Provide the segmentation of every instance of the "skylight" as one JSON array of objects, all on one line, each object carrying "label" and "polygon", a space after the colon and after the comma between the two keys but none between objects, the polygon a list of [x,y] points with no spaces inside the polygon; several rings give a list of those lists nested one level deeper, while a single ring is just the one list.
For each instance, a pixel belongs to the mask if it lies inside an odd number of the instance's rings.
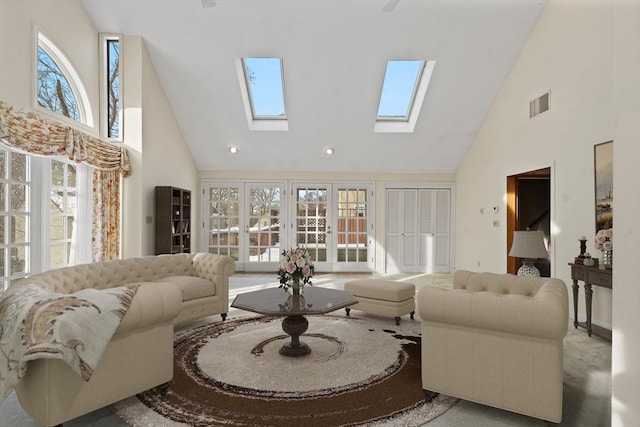
[{"label": "skylight", "polygon": [[252,116],[254,120],[282,120],[286,119],[283,84],[282,62],[281,58],[243,58],[244,75],[251,106]]},{"label": "skylight", "polygon": [[389,60],[386,67],[374,130],[374,132],[389,133],[409,133],[414,131],[415,127],[435,64],[434,60]]},{"label": "skylight", "polygon": [[419,60],[390,60],[387,64],[377,116],[377,120],[408,120],[410,111],[414,101],[419,81],[424,67],[425,61]]}]

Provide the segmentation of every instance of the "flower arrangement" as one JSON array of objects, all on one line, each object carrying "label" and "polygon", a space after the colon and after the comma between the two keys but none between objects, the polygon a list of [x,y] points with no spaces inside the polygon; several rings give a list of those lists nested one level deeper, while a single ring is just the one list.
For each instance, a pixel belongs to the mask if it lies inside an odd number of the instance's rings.
[{"label": "flower arrangement", "polygon": [[607,229],[602,229],[597,232],[595,239],[595,247],[596,249],[605,251],[613,249],[612,239],[613,235],[613,231],[611,227]]},{"label": "flower arrangement", "polygon": [[290,281],[296,281],[305,284],[312,285],[311,279],[314,272],[314,267],[308,249],[299,247],[297,248],[283,251],[280,258],[279,271],[278,271],[280,287],[286,290],[291,286]]}]

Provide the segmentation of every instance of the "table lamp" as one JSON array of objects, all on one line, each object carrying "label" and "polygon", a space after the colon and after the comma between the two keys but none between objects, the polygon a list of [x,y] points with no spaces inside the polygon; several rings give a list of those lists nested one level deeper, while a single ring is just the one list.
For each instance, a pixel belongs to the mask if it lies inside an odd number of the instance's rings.
[{"label": "table lamp", "polygon": [[540,271],[534,265],[537,258],[548,258],[549,255],[544,244],[544,235],[542,231],[528,231],[515,231],[513,241],[512,247],[508,255],[514,257],[523,258],[523,263],[516,274],[519,276],[524,276],[528,275],[533,276],[540,277]]}]

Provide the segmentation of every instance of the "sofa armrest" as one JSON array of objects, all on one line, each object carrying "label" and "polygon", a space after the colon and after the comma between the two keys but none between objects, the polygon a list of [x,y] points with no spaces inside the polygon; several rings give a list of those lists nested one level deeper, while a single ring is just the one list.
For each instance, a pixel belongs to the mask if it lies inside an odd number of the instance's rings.
[{"label": "sofa armrest", "polygon": [[166,286],[157,286],[153,283],[141,283],[135,295],[115,334],[124,333],[136,329],[172,321],[177,317],[182,308],[182,292],[178,286],[170,284]]},{"label": "sofa armrest", "polygon": [[490,292],[475,292],[462,289],[454,289],[426,286],[420,289],[417,298],[419,315],[425,323],[431,322],[454,325],[476,329],[484,329],[507,333],[534,336],[542,338],[562,339],[566,335],[568,324],[568,294],[563,281],[552,279],[544,284],[533,297],[509,294],[498,294]]},{"label": "sofa armrest", "polygon": [[215,285],[215,295],[219,297],[228,299],[229,289],[229,279],[235,270],[235,261],[230,257],[207,253],[195,253],[192,259],[194,271],[198,277],[210,280]]}]

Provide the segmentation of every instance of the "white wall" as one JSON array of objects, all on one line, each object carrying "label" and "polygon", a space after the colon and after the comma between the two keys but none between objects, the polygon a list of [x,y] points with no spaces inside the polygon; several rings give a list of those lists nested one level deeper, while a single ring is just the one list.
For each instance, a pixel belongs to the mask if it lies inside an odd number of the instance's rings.
[{"label": "white wall", "polygon": [[[552,258],[556,276],[571,284],[569,263],[579,254],[578,237],[588,236],[588,250],[598,256],[592,245],[595,233],[593,151],[594,145],[613,139],[615,127],[613,103],[613,7],[607,2],[592,3],[551,0],[545,8],[532,34],[497,98],[490,112],[457,172],[457,268],[498,272],[506,272],[506,176],[553,164],[553,178]],[[594,287],[594,322],[611,328],[611,290]],[[550,90],[550,110],[533,118],[529,119],[529,101]],[[494,215],[487,215],[487,206],[500,205],[500,227],[493,227]],[[584,317],[584,301],[580,306],[580,317]],[[485,207],[485,215],[480,214],[481,207]]]},{"label": "white wall", "polygon": [[[569,263],[578,253],[578,236],[585,235],[589,238],[588,250],[599,255],[593,248],[594,227],[593,145],[614,139],[614,292],[594,286],[594,322],[613,327],[613,370],[612,426],[636,426],[640,415],[640,329],[638,273],[632,270],[640,256],[637,222],[640,217],[640,203],[638,194],[640,146],[640,6],[637,0],[584,1],[548,0],[544,11],[457,173],[457,268],[478,269],[476,261],[481,260],[481,270],[501,272],[506,271],[506,247],[505,214],[501,215],[501,227],[492,227],[492,217],[479,214],[479,208],[499,204],[505,209],[506,176],[550,164],[554,166],[553,262],[556,266],[556,276],[571,285]],[[528,119],[528,102],[551,89],[550,110],[532,119]],[[584,317],[584,295],[581,291],[580,317]]]},{"label": "white wall", "polygon": [[[143,39],[138,36],[125,36],[123,44],[124,89],[125,141],[129,148],[133,174],[125,180],[124,197],[125,214],[123,220],[123,258],[155,254],[155,213],[154,190],[155,186],[171,186],[189,189],[196,195],[198,189],[197,170],[194,160],[187,146],[149,55]],[[191,250],[198,248],[198,233],[192,233]],[[191,216],[197,224],[199,211],[194,203]],[[147,217],[151,217],[151,222],[147,223]]]},{"label": "white wall", "polygon": [[638,261],[640,257],[640,193],[638,187],[640,178],[640,1],[621,1],[614,11],[614,74],[613,72],[616,125],[614,137],[614,213],[616,234],[615,239],[613,310],[612,384],[612,423],[613,427],[638,425],[640,418],[640,312],[638,308],[640,301],[640,280],[638,274]]}]

